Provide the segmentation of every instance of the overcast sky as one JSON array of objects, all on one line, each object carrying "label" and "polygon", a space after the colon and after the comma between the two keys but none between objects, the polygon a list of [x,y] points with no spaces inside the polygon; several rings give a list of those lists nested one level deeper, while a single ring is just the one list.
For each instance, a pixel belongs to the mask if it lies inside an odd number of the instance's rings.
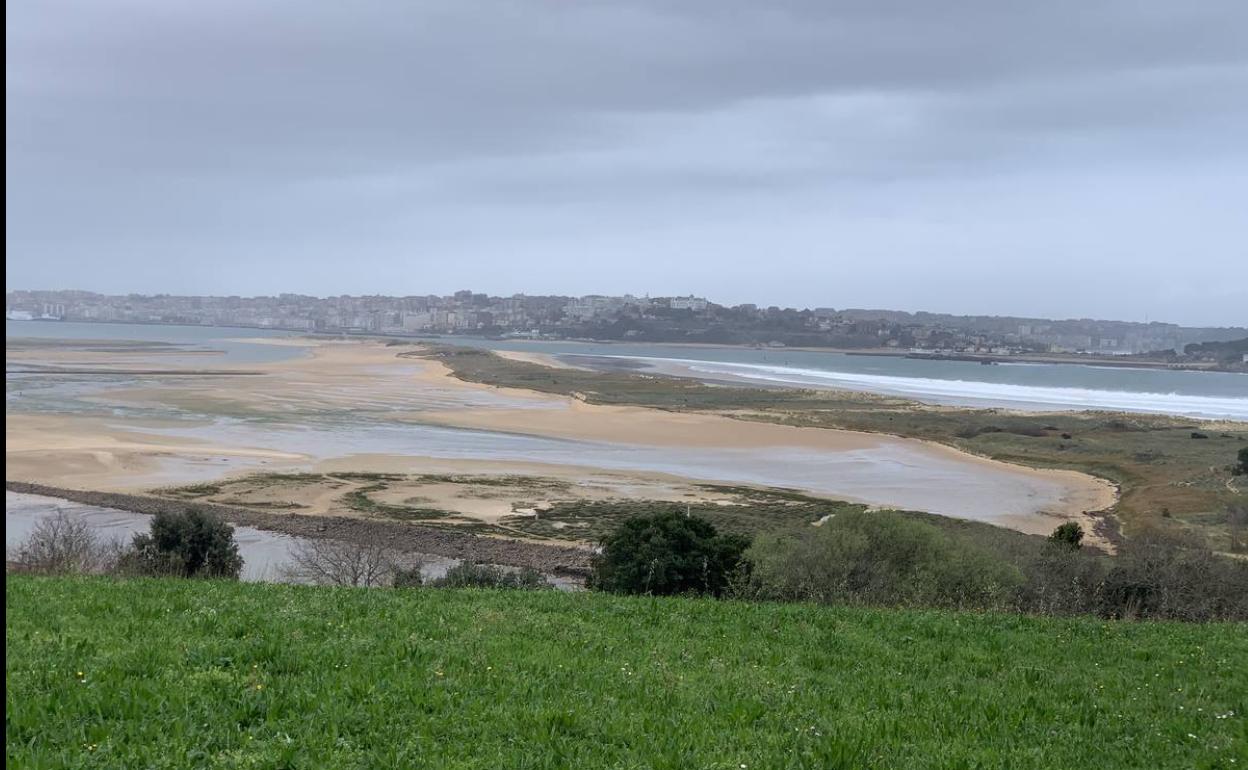
[{"label": "overcast sky", "polygon": [[701,2],[220,0],[14,0],[7,4],[6,268],[9,288],[81,288],[108,292],[258,294],[279,292],[421,294],[468,288],[493,293],[696,293],[723,302],[1161,320],[1192,324],[1248,324],[1248,3],[1243,0],[1084,0],[932,2],[925,0],[706,0]]}]

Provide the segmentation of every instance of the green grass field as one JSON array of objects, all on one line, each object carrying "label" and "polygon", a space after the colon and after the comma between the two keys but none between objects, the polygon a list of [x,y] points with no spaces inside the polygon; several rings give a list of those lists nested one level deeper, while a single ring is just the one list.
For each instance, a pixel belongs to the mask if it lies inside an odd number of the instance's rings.
[{"label": "green grass field", "polygon": [[1248,766],[1248,626],[1040,619],[1017,616],[874,610],[539,592],[349,589],[180,581],[10,577],[6,583],[6,738],[8,767],[189,768],[597,768],[1231,768]]}]

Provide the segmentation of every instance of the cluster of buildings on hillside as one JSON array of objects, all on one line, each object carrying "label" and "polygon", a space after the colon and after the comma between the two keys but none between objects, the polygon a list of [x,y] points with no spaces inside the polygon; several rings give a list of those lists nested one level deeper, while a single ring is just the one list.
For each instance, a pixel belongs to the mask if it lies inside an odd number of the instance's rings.
[{"label": "cluster of buildings on hillside", "polygon": [[[216,297],[157,295],[113,296],[74,291],[14,291],[6,295],[7,317],[11,320],[58,320],[100,322],[153,323],[253,327],[322,332],[346,332],[396,334],[492,332],[498,330],[535,335],[554,325],[602,317],[626,307],[644,308],[675,303],[679,306],[695,298],[660,299],[594,296],[580,297],[517,295],[501,298],[464,290],[449,296],[343,296],[323,298],[294,294],[254,297]],[[705,307],[707,300],[695,300]]]},{"label": "cluster of buildings on hillside", "polygon": [[960,316],[880,310],[763,308],[747,304],[725,307],[698,296],[652,297],[591,295],[579,297],[516,295],[501,298],[463,290],[448,296],[343,296],[323,298],[293,294],[258,297],[213,297],[158,295],[112,296],[80,291],[11,291],[6,296],[7,318],[79,321],[239,326],[330,333],[367,333],[393,335],[465,334],[496,336],[588,339],[896,349],[952,353],[1010,354],[1047,352],[1136,353],[1178,349],[1190,343],[1230,340],[1248,336],[1246,329],[1192,329],[1171,324],[1078,320],[1059,321],[985,316]]}]

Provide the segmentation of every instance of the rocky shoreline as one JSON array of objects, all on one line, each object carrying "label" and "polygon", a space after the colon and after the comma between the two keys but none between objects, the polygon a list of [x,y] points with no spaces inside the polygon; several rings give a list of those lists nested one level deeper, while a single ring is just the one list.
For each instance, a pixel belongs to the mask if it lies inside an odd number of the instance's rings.
[{"label": "rocky shoreline", "polygon": [[592,552],[586,549],[537,543],[442,530],[388,521],[332,516],[312,516],[289,513],[271,513],[218,504],[175,500],[154,496],[72,489],[27,482],[6,480],[6,491],[58,498],[82,504],[152,515],[161,512],[203,511],[213,513],[234,524],[304,538],[316,538],[365,543],[383,541],[399,551],[434,555],[474,562],[532,568],[548,574],[582,577],[588,576]]}]

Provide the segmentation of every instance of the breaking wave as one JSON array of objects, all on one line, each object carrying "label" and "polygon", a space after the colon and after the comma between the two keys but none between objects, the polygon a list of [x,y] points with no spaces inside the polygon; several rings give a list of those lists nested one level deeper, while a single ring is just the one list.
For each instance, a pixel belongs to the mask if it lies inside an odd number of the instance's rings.
[{"label": "breaking wave", "polygon": [[726,378],[793,387],[856,390],[946,404],[1000,407],[1033,411],[1102,410],[1155,413],[1210,419],[1248,420],[1248,389],[1244,398],[1183,394],[1026,385],[968,380],[907,377],[758,364],[701,361],[684,359],[638,358],[648,364],[676,375],[680,371],[667,371],[672,365],[688,373],[708,378]]}]

